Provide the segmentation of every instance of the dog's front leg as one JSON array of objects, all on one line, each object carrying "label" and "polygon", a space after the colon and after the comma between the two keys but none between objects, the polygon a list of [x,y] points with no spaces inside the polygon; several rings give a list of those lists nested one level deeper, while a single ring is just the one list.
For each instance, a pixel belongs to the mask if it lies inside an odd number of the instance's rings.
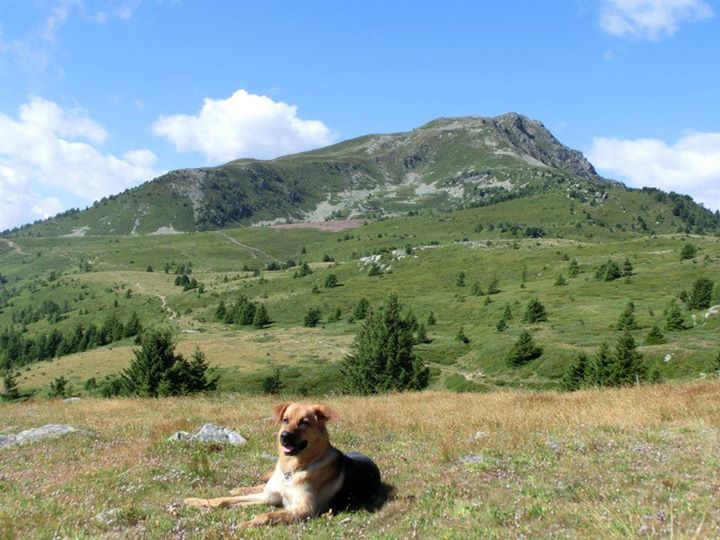
[{"label": "dog's front leg", "polygon": [[215,498],[210,499],[206,498],[186,498],[183,503],[188,506],[199,507],[208,507],[215,508],[222,507],[243,506],[261,504],[271,503],[275,500],[265,492],[257,493],[238,496]]},{"label": "dog's front leg", "polygon": [[304,508],[302,509],[287,509],[268,512],[258,515],[253,519],[243,524],[246,527],[256,527],[268,525],[283,524],[290,524],[302,521],[314,515],[314,512],[309,508]]}]

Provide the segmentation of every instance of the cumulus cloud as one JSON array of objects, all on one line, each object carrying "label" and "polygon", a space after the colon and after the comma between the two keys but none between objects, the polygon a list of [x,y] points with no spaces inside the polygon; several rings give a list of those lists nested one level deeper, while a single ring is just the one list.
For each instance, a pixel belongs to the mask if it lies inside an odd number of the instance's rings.
[{"label": "cumulus cloud", "polygon": [[33,96],[28,102],[20,106],[17,120],[0,113],[0,195],[3,202],[0,208],[0,229],[54,214],[61,209],[57,198],[41,195],[49,191],[76,196],[89,202],[138,184],[159,174],[154,168],[156,157],[149,149],[132,150],[119,157],[101,152],[96,147],[107,139],[107,131],[79,109],[65,110],[55,103]]},{"label": "cumulus cloud", "polygon": [[617,177],[634,187],[649,186],[690,195],[697,201],[714,210],[720,209],[720,133],[695,133],[684,136],[672,145],[656,139],[647,139],[625,140],[613,138],[595,138],[588,154],[589,158],[600,171],[609,176]]},{"label": "cumulus cloud", "polygon": [[613,36],[642,38],[652,40],[657,40],[665,34],[672,35],[676,33],[681,23],[688,21],[699,21],[713,17],[713,12],[710,6],[703,0],[602,0],[600,11],[600,26],[603,31]]},{"label": "cumulus cloud", "polygon": [[168,138],[179,152],[201,152],[210,163],[216,164],[243,157],[270,158],[323,146],[333,141],[333,134],[322,122],[315,120],[305,120],[297,116],[297,107],[281,102],[277,102],[266,96],[251,94],[240,88],[227,99],[204,99],[202,108],[195,116],[182,114],[159,117],[153,125],[155,134]]}]

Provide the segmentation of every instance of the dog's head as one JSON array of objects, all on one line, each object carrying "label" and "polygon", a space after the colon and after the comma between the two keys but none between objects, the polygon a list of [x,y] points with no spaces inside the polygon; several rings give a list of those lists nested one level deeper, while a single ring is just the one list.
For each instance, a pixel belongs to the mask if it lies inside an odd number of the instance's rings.
[{"label": "dog's head", "polygon": [[337,418],[336,413],[324,405],[314,405],[302,403],[285,403],[278,405],[275,409],[276,418],[281,425],[278,435],[278,445],[281,455],[290,456],[308,455],[325,451],[329,443],[328,434],[326,428],[326,421]]}]

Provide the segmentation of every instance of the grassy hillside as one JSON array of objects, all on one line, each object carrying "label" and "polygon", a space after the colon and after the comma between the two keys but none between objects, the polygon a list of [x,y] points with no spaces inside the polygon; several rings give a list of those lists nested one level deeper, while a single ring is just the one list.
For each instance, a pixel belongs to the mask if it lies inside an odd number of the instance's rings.
[{"label": "grassy hillside", "polygon": [[[67,336],[79,325],[100,324],[113,314],[123,321],[134,311],[146,326],[169,324],[178,330],[181,350],[189,353],[198,345],[221,373],[221,389],[258,392],[261,378],[279,369],[288,391],[323,393],[338,387],[338,362],[347,355],[359,322],[351,320],[354,308],[362,297],[377,305],[392,291],[424,324],[432,310],[438,324],[427,327],[430,342],[416,346],[416,353],[432,367],[432,387],[483,391],[505,387],[555,388],[566,367],[580,352],[592,354],[603,341],[613,345],[617,338],[616,321],[630,300],[635,304],[638,328],[633,331],[648,368],[657,366],[663,378],[694,378],[713,370],[720,321],[715,311],[684,309],[685,330],[664,331],[664,309],[701,276],[720,282],[719,237],[676,234],[680,219],[657,201],[653,193],[635,192],[635,200],[622,199],[624,206],[586,202],[557,193],[507,201],[492,206],[379,220],[351,230],[283,229],[260,227],[164,236],[112,236],[57,238],[18,238],[0,243],[0,272],[8,282],[0,287],[0,333],[9,328],[31,340],[55,330]],[[98,378],[121,370],[132,359],[133,339],[127,338],[98,349],[16,368],[22,391],[45,393],[50,381],[60,375],[69,376],[77,393],[89,377]],[[223,324],[213,314],[221,301],[229,305],[241,295],[266,305],[273,323],[262,330]],[[521,368],[510,367],[504,358],[523,329],[532,332],[544,355]],[[608,282],[595,279],[595,269],[608,260],[632,263],[632,275]],[[524,308],[535,297],[547,308],[548,321],[534,324],[523,323]],[[191,275],[204,288],[186,291],[174,284],[179,267],[192,267]],[[297,267],[271,270],[290,260],[309,263],[314,272],[296,279]],[[323,322],[319,328],[302,327],[308,308],[320,308]],[[643,345],[652,325],[662,328],[665,344]],[[694,259],[680,260],[680,250],[689,242],[700,249]],[[495,326],[507,308],[513,314],[506,331],[499,333]],[[375,256],[380,275],[369,276],[369,256]],[[324,280],[333,273],[341,286],[326,289]],[[52,316],[42,311],[48,303],[58,305],[59,313]],[[455,338],[461,325],[470,342],[464,345]],[[574,259],[579,265],[580,274],[570,278],[569,268]],[[489,296],[485,293],[496,278],[500,292]],[[712,304],[720,304],[720,288],[714,288]],[[464,286],[457,285],[460,272],[465,273]],[[0,351],[0,360],[9,358],[8,351]],[[555,285],[560,274],[568,283]],[[612,189],[607,200],[617,200]],[[643,230],[642,222],[655,230]]]},{"label": "grassy hillside", "polygon": [[[342,450],[360,450],[374,457],[393,492],[380,511],[324,516],[296,526],[248,531],[244,538],[326,538],[349,537],[392,538],[507,538],[511,537],[636,538],[714,538],[720,536],[720,512],[717,501],[720,442],[720,382],[706,382],[563,394],[502,392],[484,395],[429,392],[368,398],[338,397],[327,401],[341,416],[329,427],[332,440]],[[239,535],[236,525],[262,511],[262,507],[209,511],[181,507],[186,496],[218,496],[237,486],[256,483],[273,465],[275,426],[267,420],[275,400],[257,397],[214,397],[153,400],[83,400],[72,404],[55,401],[0,405],[0,433],[8,434],[49,423],[68,423],[91,433],[0,450],[0,538],[104,537],[123,538],[145,537],[222,538]],[[246,446],[234,448],[166,443],[165,438],[178,429],[194,430],[207,421],[239,430],[249,441]]]}]

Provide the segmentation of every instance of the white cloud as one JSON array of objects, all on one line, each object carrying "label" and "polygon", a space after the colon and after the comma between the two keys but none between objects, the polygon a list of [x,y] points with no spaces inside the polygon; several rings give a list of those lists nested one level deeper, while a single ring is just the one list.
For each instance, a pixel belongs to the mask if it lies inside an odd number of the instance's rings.
[{"label": "white cloud", "polygon": [[153,168],[157,157],[147,149],[132,150],[119,157],[103,153],[95,147],[107,140],[107,132],[81,109],[65,110],[53,102],[32,96],[29,102],[20,106],[17,120],[0,113],[0,192],[3,203],[0,207],[0,229],[56,213],[61,208],[58,199],[41,194],[51,191],[83,198],[89,202],[136,185],[160,174]]},{"label": "white cloud", "polygon": [[241,88],[227,99],[204,99],[203,106],[197,115],[172,115],[159,117],[153,125],[155,134],[168,138],[179,153],[196,151],[204,154],[209,163],[220,163],[243,157],[270,158],[323,146],[333,141],[333,134],[322,122],[314,120],[303,120],[297,116],[297,107],[281,102],[277,102],[266,96],[250,94]]},{"label": "white cloud", "polygon": [[646,139],[626,140],[611,138],[595,138],[588,154],[589,159],[603,173],[609,176],[615,176],[634,187],[648,186],[690,195],[697,201],[714,210],[720,209],[720,133],[695,133],[684,136],[672,145],[656,139]]},{"label": "white cloud", "polygon": [[715,14],[708,3],[703,0],[601,0],[600,17],[600,26],[603,31],[613,36],[642,38],[652,40],[658,40],[663,34],[672,35],[676,33],[680,24],[687,21],[698,21],[710,18]]}]

